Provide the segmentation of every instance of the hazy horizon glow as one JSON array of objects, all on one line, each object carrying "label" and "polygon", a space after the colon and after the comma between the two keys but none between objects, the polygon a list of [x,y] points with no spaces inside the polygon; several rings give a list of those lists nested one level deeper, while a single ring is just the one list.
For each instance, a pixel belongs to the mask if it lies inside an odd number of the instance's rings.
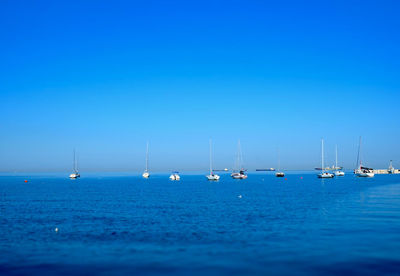
[{"label": "hazy horizon glow", "polygon": [[160,171],[183,170],[208,170],[208,140],[213,139],[215,169],[232,168],[239,138],[242,145],[244,166],[249,169],[276,167],[278,147],[281,153],[281,168],[286,169],[310,169],[320,166],[320,138],[325,140],[325,163],[333,166],[335,145],[339,148],[339,164],[350,170],[355,167],[359,136],[363,136],[362,157],[365,165],[375,168],[387,168],[391,159],[396,168],[400,167],[399,128],[395,121],[400,117],[399,100],[400,37],[398,33],[400,5],[397,1],[336,1],[332,3],[317,1],[283,1],[273,2],[253,1],[204,1],[196,3],[181,1],[166,2],[160,1],[49,1],[27,2],[2,1],[0,5],[1,38],[0,51],[0,116],[0,172],[27,171],[69,171],[72,166],[72,150],[77,148],[81,171],[144,171],[146,142],[150,142],[149,170]]}]

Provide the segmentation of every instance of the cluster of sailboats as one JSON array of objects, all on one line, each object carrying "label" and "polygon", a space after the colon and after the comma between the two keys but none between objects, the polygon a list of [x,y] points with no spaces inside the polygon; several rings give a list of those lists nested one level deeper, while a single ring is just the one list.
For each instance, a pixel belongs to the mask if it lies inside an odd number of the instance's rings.
[{"label": "cluster of sailboats", "polygon": [[[336,154],[335,159],[336,160],[333,173],[328,172],[325,167],[324,164],[324,141],[325,140],[321,139],[321,171],[322,172],[317,175],[319,178],[332,178],[336,176],[344,176],[345,174],[341,169],[343,168],[339,167],[338,166],[338,158],[337,147],[336,145],[335,156]],[[358,153],[357,161],[358,167],[354,170],[354,174],[358,177],[374,177],[375,173],[374,175],[373,169],[369,168],[363,166],[361,160],[361,137],[360,137]]]},{"label": "cluster of sailboats", "polygon": [[[318,178],[332,178],[336,176],[344,176],[345,174],[341,167],[338,167],[338,151],[336,145],[335,156],[335,166],[332,168],[334,173],[331,173],[329,168],[325,168],[324,163],[324,140],[321,138],[321,168],[315,168],[321,171],[318,175],[317,173]],[[248,179],[247,170],[243,168],[243,159],[241,150],[240,139],[238,145],[234,168],[231,177],[234,179]],[[359,177],[373,177],[374,175],[373,169],[362,166],[361,155],[361,137],[360,137],[358,153],[357,164],[358,164],[357,169],[354,170],[354,174]],[[213,169],[212,141],[210,138],[209,145],[209,174],[205,177],[210,181],[218,181],[220,177]],[[73,151],[73,172],[68,176],[72,179],[76,179],[80,177],[78,169],[78,163],[75,150]],[[148,165],[149,161],[149,144],[147,141],[146,148],[146,155],[145,170],[142,175],[143,178],[149,178],[150,174]],[[275,174],[276,177],[284,177],[285,173],[280,168],[280,154],[278,149],[278,169]],[[169,177],[170,180],[175,181],[180,180],[180,176],[178,171],[174,171]]]},{"label": "cluster of sailboats", "polygon": [[324,164],[324,141],[325,140],[321,139],[321,173],[317,175],[320,178],[332,178],[335,176],[343,176],[346,174],[342,171],[341,171],[337,165],[337,145],[336,148],[336,162],[335,169],[339,169],[332,173],[328,172],[325,167]]}]

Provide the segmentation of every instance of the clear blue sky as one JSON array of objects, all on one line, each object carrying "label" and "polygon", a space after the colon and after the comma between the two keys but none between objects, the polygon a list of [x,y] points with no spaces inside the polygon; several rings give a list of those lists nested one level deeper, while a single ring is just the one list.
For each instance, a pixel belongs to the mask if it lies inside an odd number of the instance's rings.
[{"label": "clear blue sky", "polygon": [[351,170],[355,165],[359,135],[363,136],[363,158],[369,167],[388,167],[389,158],[395,160],[394,165],[400,168],[399,129],[400,61],[400,5],[398,1],[97,1],[7,1],[0,1],[0,116],[0,171],[67,171],[71,169],[72,149],[77,147],[82,170],[102,170],[143,171],[146,140],[150,140],[150,167],[154,170],[189,170],[206,169],[208,165],[208,139],[213,138],[215,150],[215,168],[233,167],[237,139],[241,139],[245,165],[249,169],[276,166],[276,150],[280,147],[282,167],[290,169],[309,169],[320,165],[320,138],[326,138],[326,163],[333,164],[334,146],[338,143],[340,163]]}]

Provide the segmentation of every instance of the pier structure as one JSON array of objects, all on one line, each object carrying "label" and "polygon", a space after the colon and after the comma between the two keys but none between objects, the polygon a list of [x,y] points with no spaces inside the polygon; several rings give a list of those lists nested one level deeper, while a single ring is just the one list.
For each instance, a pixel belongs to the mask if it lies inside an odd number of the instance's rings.
[{"label": "pier structure", "polygon": [[374,168],[373,173],[378,174],[400,174],[400,170],[398,169],[394,169],[393,172],[389,172],[389,170],[387,169],[375,169]]},{"label": "pier structure", "polygon": [[392,160],[390,160],[390,164],[388,169],[379,169],[373,170],[375,174],[400,174],[400,170],[399,169],[395,169],[392,164]]}]

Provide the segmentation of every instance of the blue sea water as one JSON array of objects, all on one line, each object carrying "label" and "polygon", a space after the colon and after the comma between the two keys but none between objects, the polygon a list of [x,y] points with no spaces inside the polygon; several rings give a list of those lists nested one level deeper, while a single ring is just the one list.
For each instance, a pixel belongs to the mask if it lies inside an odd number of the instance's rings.
[{"label": "blue sea water", "polygon": [[400,175],[377,175],[373,178],[356,178],[351,174],[335,179],[318,179],[314,173],[298,172],[287,174],[287,180],[267,173],[253,173],[245,180],[234,180],[224,173],[219,182],[208,182],[204,175],[182,175],[181,181],[168,181],[168,174],[154,174],[148,179],[130,175],[82,175],[81,179],[71,180],[65,175],[0,176],[0,275],[117,275],[121,274],[152,275],[334,275],[400,275]]}]

